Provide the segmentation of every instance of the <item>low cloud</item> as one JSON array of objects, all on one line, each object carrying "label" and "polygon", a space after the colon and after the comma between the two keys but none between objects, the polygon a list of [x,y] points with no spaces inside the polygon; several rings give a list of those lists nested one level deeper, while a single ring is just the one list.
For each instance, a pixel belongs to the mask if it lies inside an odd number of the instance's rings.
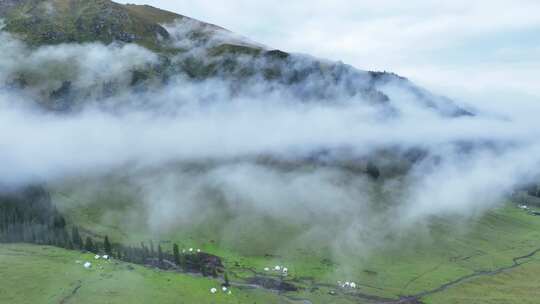
[{"label": "low cloud", "polygon": [[[540,159],[540,132],[536,127],[537,119],[532,112],[502,112],[496,107],[473,116],[447,117],[434,110],[441,105],[429,106],[415,95],[403,92],[401,83],[390,82],[380,89],[391,97],[393,106],[399,115],[390,115],[358,95],[334,94],[332,98],[306,102],[283,86],[259,81],[257,89],[239,93],[231,89],[230,82],[218,78],[195,82],[179,75],[158,89],[138,91],[129,87],[127,73],[141,66],[157,64],[157,55],[137,46],[87,44],[51,46],[32,50],[10,37],[2,36],[1,80],[9,84],[11,75],[21,70],[39,74],[57,67],[59,73],[69,72],[77,93],[119,78],[126,88],[111,96],[80,95],[73,97],[87,104],[79,111],[69,114],[48,112],[32,104],[40,104],[38,97],[21,87],[5,85],[0,92],[0,184],[43,182],[57,185],[76,177],[106,178],[117,175],[125,177],[147,212],[148,228],[158,233],[206,224],[225,213],[227,221],[223,224],[221,240],[233,243],[237,241],[230,234],[251,219],[258,219],[249,226],[257,231],[273,223],[291,223],[293,233],[283,243],[300,239],[327,241],[337,248],[372,248],[380,245],[386,237],[423,222],[434,216],[475,216],[499,204],[502,198],[517,187],[532,181],[537,177]],[[377,179],[366,174],[369,162],[378,165],[382,175]],[[315,77],[306,79],[306,87],[316,89],[325,81]]]},{"label": "low cloud", "polygon": [[373,2],[349,0],[327,1],[292,1],[278,5],[271,1],[256,1],[235,0],[219,3],[210,0],[196,1],[131,0],[139,4],[149,4],[220,25],[267,45],[287,51],[307,53],[321,57],[344,61],[362,69],[387,70],[406,76],[431,89],[472,103],[505,95],[507,99],[526,94],[537,102],[540,98],[539,83],[534,75],[538,69],[539,55],[538,48],[540,21],[530,12],[539,11],[540,4],[535,0],[505,1],[468,1],[462,0],[443,3],[423,0],[404,1],[390,0]]}]

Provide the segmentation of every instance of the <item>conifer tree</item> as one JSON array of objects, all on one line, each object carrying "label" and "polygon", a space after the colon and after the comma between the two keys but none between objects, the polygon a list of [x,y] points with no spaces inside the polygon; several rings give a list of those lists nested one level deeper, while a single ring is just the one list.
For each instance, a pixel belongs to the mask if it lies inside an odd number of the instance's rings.
[{"label": "conifer tree", "polygon": [[95,254],[95,247],[91,237],[88,236],[86,239],[84,246],[84,249],[89,252],[94,252]]},{"label": "conifer tree", "polygon": [[228,274],[226,271],[224,274],[224,285],[225,287],[229,287],[230,285]]},{"label": "conifer tree", "polygon": [[153,257],[155,256],[154,245],[152,240],[149,241],[150,245],[150,256]]},{"label": "conifer tree", "polygon": [[163,255],[161,245],[158,245],[158,258],[159,266],[162,267],[163,265]]},{"label": "conifer tree", "polygon": [[83,247],[83,241],[79,233],[79,230],[75,225],[72,229],[72,241],[74,248],[78,249],[82,249]]},{"label": "conifer tree", "polygon": [[175,244],[177,243],[173,244],[173,251],[174,261],[176,265],[180,265],[179,248],[177,244]]},{"label": "conifer tree", "polygon": [[109,241],[109,240],[108,236],[105,236],[104,241],[104,251],[106,255],[112,256],[112,247]]}]

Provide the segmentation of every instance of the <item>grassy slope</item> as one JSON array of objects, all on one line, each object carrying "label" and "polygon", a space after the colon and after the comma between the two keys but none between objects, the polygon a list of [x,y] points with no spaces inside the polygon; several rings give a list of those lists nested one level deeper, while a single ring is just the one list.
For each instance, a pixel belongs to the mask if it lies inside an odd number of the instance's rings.
[{"label": "grassy slope", "polygon": [[[459,232],[452,226],[439,223],[432,227],[432,241],[417,242],[413,236],[409,241],[409,245],[393,251],[376,253],[368,262],[369,268],[379,272],[378,278],[371,280],[378,286],[383,287],[395,294],[415,294],[425,290],[433,289],[457,277],[481,270],[487,270],[511,265],[513,257],[524,255],[540,247],[540,218],[531,216],[513,207],[509,206],[491,212],[472,225],[470,230]],[[365,275],[363,279],[369,279]]]},{"label": "grassy slope", "polygon": [[[540,247],[540,218],[529,215],[511,204],[507,204],[488,213],[480,219],[472,220],[467,223],[436,219],[428,229],[428,234],[424,228],[412,232],[407,238],[388,247],[378,249],[367,257],[353,255],[341,260],[335,259],[326,248],[300,243],[284,248],[279,242],[280,238],[267,238],[263,237],[265,244],[254,244],[250,242],[254,237],[248,233],[259,233],[248,228],[235,235],[234,246],[227,242],[212,241],[212,236],[221,228],[221,224],[217,219],[209,224],[200,225],[188,231],[182,229],[159,237],[163,240],[179,242],[183,248],[195,246],[224,257],[227,265],[237,279],[252,275],[251,270],[261,271],[264,267],[279,264],[287,265],[291,270],[291,278],[299,280],[299,284],[308,288],[313,287],[306,278],[313,278],[318,282],[332,285],[338,280],[354,280],[362,285],[361,292],[376,295],[395,298],[401,295],[411,295],[434,289],[459,277],[483,270],[490,270],[511,265],[512,258],[526,254]],[[122,204],[113,204],[117,210],[111,214],[102,212],[112,205],[99,197],[83,209],[67,196],[60,196],[57,192],[57,200],[70,217],[90,228],[97,227],[98,232],[111,234],[114,238],[134,241],[152,237],[138,229],[133,233],[126,233],[130,228],[121,219],[124,210],[133,209],[125,197]],[[320,291],[306,297],[316,300],[331,289],[320,285]],[[268,226],[280,227],[281,231],[270,231],[277,235],[287,235],[289,227],[269,223]],[[469,286],[469,293],[474,294],[474,286],[478,287],[477,296],[485,293],[484,284]],[[450,301],[445,302],[437,301],[433,303],[465,303]],[[296,227],[291,226],[289,233],[294,234]],[[454,287],[440,294],[448,294]],[[270,248],[282,248],[275,251]]]},{"label": "grassy slope", "polygon": [[171,12],[159,9],[151,6],[145,5],[127,4],[123,6],[132,13],[149,22],[161,24],[165,24],[172,23],[178,19],[188,18],[187,17]]},{"label": "grassy slope", "polygon": [[182,16],[145,6],[126,6],[106,0],[93,0],[89,1],[77,0],[23,0],[21,4],[7,14],[6,23],[6,30],[20,35],[24,40],[32,45],[55,44],[73,42],[89,42],[100,41],[107,44],[113,41],[134,42],[154,50],[161,50],[160,36],[167,38],[168,33],[153,19],[160,21],[169,21],[174,20],[174,16],[181,18]]},{"label": "grassy slope", "polygon": [[[210,288],[219,286],[218,281],[186,275],[162,272],[134,265],[131,270],[126,263],[118,263],[114,261],[101,261],[95,262],[91,255],[49,247],[28,245],[0,245],[0,296],[0,303],[11,303],[15,304],[24,303],[285,303],[277,295],[259,290],[245,291],[234,289],[232,296],[221,293],[214,295],[209,292]],[[88,270],[76,263],[77,260],[94,262],[93,269]]]},{"label": "grassy slope", "polygon": [[509,304],[514,303],[531,304],[538,303],[540,298],[540,289],[537,288],[540,284],[540,258],[535,258],[522,267],[490,277],[483,278],[464,283],[450,290],[426,298],[426,303],[464,303],[473,304],[477,303],[496,304]]},{"label": "grassy slope", "polygon": [[[166,24],[171,24],[179,20],[190,21],[202,30],[226,30],[218,26],[206,23],[181,15],[146,5],[121,4],[108,0],[22,0],[15,6],[8,6],[10,9],[0,7],[0,16],[4,19],[7,31],[17,34],[25,41],[31,45],[38,46],[47,44],[98,42],[108,44],[114,41],[133,42],[160,53],[167,54],[172,51],[166,42],[170,35],[161,25]],[[193,29],[192,35],[196,35],[198,29]],[[251,50],[250,47],[236,47]]]}]

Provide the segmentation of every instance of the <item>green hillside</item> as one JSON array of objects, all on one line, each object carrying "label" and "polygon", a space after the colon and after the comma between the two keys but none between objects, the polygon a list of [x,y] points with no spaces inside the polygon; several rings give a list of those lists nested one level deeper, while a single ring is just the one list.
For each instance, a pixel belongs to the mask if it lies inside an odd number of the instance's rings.
[{"label": "green hillside", "polygon": [[[219,282],[199,277],[162,272],[116,261],[94,260],[94,255],[65,250],[52,247],[29,245],[2,245],[0,247],[0,285],[0,302],[16,304],[29,303],[144,303],[253,303],[285,303],[276,295],[255,290],[232,289],[231,295],[221,292],[214,294],[209,293],[211,288],[221,288]],[[91,269],[85,269],[81,263],[88,261],[92,263]]]},{"label": "green hillside", "polygon": [[[279,255],[245,255],[250,248],[233,249],[215,245],[202,234],[192,233],[189,238],[173,232],[181,246],[199,246],[224,258],[233,283],[233,296],[213,295],[208,290],[220,284],[220,280],[197,278],[190,275],[159,271],[115,261],[100,261],[89,271],[75,261],[93,261],[93,255],[49,247],[26,245],[0,245],[0,268],[2,272],[0,301],[12,303],[58,303],[64,299],[64,303],[121,303],[126,302],[145,303],[151,300],[157,303],[276,303],[296,303],[294,299],[308,300],[312,303],[399,303],[399,296],[410,296],[425,303],[443,304],[448,303],[533,303],[538,294],[535,284],[539,282],[536,273],[540,266],[540,257],[536,254],[540,246],[540,219],[509,204],[470,224],[471,230],[460,231],[450,223],[432,225],[430,238],[413,235],[403,242],[378,251],[367,257],[348,257],[356,263],[347,263],[347,269],[341,268],[339,263],[332,263],[332,256],[320,256],[321,251],[311,251],[303,244],[298,244],[298,248]],[[262,268],[276,264],[288,265],[291,273],[290,280],[302,288],[299,292],[289,292],[279,295],[265,289],[252,289],[243,287],[254,272],[266,275]],[[359,288],[350,291],[337,286],[337,280],[349,280],[357,282]],[[99,223],[89,222],[85,224],[85,228],[100,227]],[[165,249],[170,240],[163,236],[162,243]]]},{"label": "green hillside", "polygon": [[[336,281],[356,281],[361,286],[358,293],[389,299],[417,295],[427,303],[468,303],[464,301],[453,302],[455,290],[466,287],[471,297],[480,297],[489,287],[492,279],[508,273],[518,272],[532,276],[526,269],[537,262],[536,254],[517,260],[519,265],[515,265],[515,258],[526,256],[540,248],[540,219],[510,203],[505,204],[477,219],[433,218],[427,227],[418,227],[407,233],[403,239],[393,241],[372,251],[367,255],[348,252],[338,257],[324,243],[299,242],[295,237],[302,228],[294,223],[279,222],[247,215],[234,221],[241,229],[232,240],[219,238],[229,221],[226,216],[215,215],[207,221],[190,227],[178,227],[161,234],[150,234],[144,207],[128,196],[120,195],[115,191],[102,193],[89,199],[79,191],[69,192],[61,191],[53,196],[59,207],[71,220],[100,235],[110,234],[114,239],[130,243],[153,238],[162,242],[166,248],[173,242],[180,243],[182,248],[197,247],[224,258],[226,266],[236,280],[242,281],[252,276],[254,272],[264,274],[263,268],[274,265],[288,265],[292,275],[290,279],[311,292],[305,292],[305,298],[314,299],[338,289]],[[524,298],[531,296],[528,292],[520,290]],[[501,273],[482,273],[498,270],[506,270]],[[451,283],[465,277],[464,282]],[[449,282],[448,288],[437,290]],[[474,303],[492,303],[487,300]],[[510,282],[508,288],[518,284]],[[434,301],[440,298],[447,302]],[[126,218],[138,220],[128,222]],[[515,302],[503,303],[520,303],[517,297]]]},{"label": "green hillside", "polygon": [[[152,49],[159,50],[161,41],[169,39],[169,34],[158,22],[166,21],[170,22],[181,16],[145,7],[124,6],[107,0],[94,0],[90,1],[78,0],[24,0],[16,7],[5,11],[5,30],[19,35],[28,43],[35,46],[46,44],[70,43],[75,42],[81,43],[99,41],[107,44],[116,41],[128,43],[134,42]],[[149,16],[145,15],[145,11],[149,11]]]}]

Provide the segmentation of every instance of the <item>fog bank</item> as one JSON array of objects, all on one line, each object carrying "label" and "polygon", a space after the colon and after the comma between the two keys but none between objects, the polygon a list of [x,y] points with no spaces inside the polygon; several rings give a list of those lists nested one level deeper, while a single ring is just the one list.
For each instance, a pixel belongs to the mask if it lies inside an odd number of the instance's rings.
[{"label": "fog bank", "polygon": [[[388,235],[395,235],[434,216],[476,216],[499,204],[502,198],[518,187],[537,180],[540,166],[540,133],[534,111],[524,110],[537,108],[536,104],[523,104],[509,110],[507,104],[478,107],[475,115],[445,116],[438,110],[448,102],[430,104],[403,89],[403,84],[390,81],[378,89],[392,97],[392,110],[365,100],[362,95],[337,94],[339,85],[331,98],[307,102],[285,87],[259,81],[247,92],[239,93],[231,89],[230,81],[217,78],[195,81],[179,75],[157,89],[138,90],[129,86],[128,72],[156,64],[158,56],[140,47],[128,45],[63,45],[32,49],[2,33],[0,79],[5,85],[0,90],[0,183],[19,185],[39,182],[54,184],[80,177],[118,175],[125,176],[146,208],[149,229],[158,232],[203,224],[216,216],[216,210],[229,216],[224,231],[234,231],[243,217],[266,218],[272,221],[289,221],[304,228],[290,238],[324,239],[336,246],[376,246]],[[27,73],[39,78],[49,79],[46,73],[68,73],[75,92],[89,92],[113,80],[126,88],[110,96],[81,93],[71,97],[83,102],[80,112],[64,113],[45,111],[38,91],[61,87],[62,83],[42,81],[31,90],[19,85],[13,85],[13,76]],[[303,89],[323,90],[325,81],[314,76],[303,82]],[[382,175],[367,174],[369,165],[375,165]]]}]

